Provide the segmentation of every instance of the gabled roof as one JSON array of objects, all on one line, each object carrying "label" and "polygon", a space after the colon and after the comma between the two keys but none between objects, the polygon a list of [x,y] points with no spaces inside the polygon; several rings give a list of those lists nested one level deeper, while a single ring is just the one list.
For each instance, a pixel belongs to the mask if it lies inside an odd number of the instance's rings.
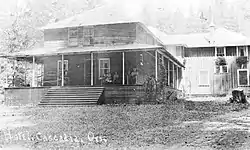
[{"label": "gabled roof", "polygon": [[165,33],[156,28],[151,26],[147,26],[148,30],[157,38],[165,45],[185,45],[183,41],[180,39],[176,37],[178,36],[168,35]]},{"label": "gabled roof", "polygon": [[201,33],[182,34],[170,35],[165,36],[163,40],[165,45],[173,45],[182,44],[187,46],[185,47],[206,47],[225,46],[234,46],[247,45],[247,37],[240,33],[235,32],[228,30],[224,28],[216,28],[213,32]]},{"label": "gabled roof", "polygon": [[80,26],[100,25],[105,24],[123,23],[138,22],[144,22],[144,21],[146,17],[144,13],[143,15],[143,10],[142,8],[134,9],[134,11],[131,11],[128,7],[124,7],[117,5],[109,4],[105,4],[107,5],[100,6],[95,8],[91,10],[85,11],[82,13],[58,22],[49,24],[44,27],[41,28],[44,29],[48,29],[61,28],[79,26]]}]

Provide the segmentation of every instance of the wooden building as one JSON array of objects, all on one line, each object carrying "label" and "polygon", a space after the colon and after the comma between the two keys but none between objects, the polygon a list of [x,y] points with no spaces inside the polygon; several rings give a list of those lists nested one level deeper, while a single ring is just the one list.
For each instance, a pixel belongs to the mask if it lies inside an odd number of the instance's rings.
[{"label": "wooden building", "polygon": [[[35,82],[36,76],[35,71],[33,74],[33,80],[32,87],[18,87],[5,89],[5,101],[7,105],[23,105],[27,104],[52,105],[72,105],[104,103],[130,103],[138,99],[143,99],[145,92],[143,85],[148,77],[151,76],[158,80],[160,73],[161,65],[165,66],[168,87],[166,90],[179,92],[177,89],[181,80],[183,64],[179,59],[169,52],[159,36],[151,31],[149,27],[139,19],[131,18],[115,13],[111,10],[103,12],[103,8],[96,8],[95,10],[91,10],[65,20],[50,24],[42,28],[44,32],[44,47],[20,52],[9,55],[9,57],[20,58],[31,58],[34,64],[42,64],[42,80],[40,86]],[[93,16],[99,16],[94,19]]]},{"label": "wooden building", "polygon": [[[211,95],[216,96],[225,95],[231,93],[232,89],[239,87],[244,89],[248,94],[249,80],[249,39],[242,34],[230,31],[224,28],[220,28],[212,27],[209,32],[205,33],[197,33],[177,35],[169,35],[165,37],[165,40],[173,43],[173,45],[180,43],[184,45],[183,50],[184,57],[185,61],[185,70],[183,73],[183,82],[182,89],[187,93],[193,95]],[[216,64],[216,62],[225,60],[225,62],[221,64]],[[243,64],[239,63],[242,62]]]}]

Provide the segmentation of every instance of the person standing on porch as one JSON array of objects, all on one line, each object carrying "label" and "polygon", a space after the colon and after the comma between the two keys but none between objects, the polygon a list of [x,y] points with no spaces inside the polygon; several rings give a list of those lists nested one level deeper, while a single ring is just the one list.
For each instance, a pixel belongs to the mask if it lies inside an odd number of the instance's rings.
[{"label": "person standing on porch", "polygon": [[113,82],[114,84],[118,84],[119,82],[119,76],[117,72],[115,72],[113,76]]},{"label": "person standing on porch", "polygon": [[131,82],[133,85],[137,84],[138,74],[139,74],[136,68],[133,68],[133,69],[131,73]]}]

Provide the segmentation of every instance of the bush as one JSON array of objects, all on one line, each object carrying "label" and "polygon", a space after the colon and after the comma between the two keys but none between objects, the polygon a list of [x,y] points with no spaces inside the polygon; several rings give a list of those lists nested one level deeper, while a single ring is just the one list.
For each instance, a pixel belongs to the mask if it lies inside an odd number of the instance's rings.
[{"label": "bush", "polygon": [[227,63],[224,57],[219,57],[215,60],[215,64],[218,66],[228,65],[227,64]]}]

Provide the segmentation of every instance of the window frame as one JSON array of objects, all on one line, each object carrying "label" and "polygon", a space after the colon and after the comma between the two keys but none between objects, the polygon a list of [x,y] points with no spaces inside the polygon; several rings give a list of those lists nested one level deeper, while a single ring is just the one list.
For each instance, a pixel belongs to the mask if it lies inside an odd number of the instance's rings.
[{"label": "window frame", "polygon": [[[108,69],[110,73],[111,66],[109,65],[111,65],[110,62],[110,58],[100,58],[99,61],[99,67],[98,65],[99,69],[98,67],[99,71],[99,79],[101,76],[101,69]],[[101,68],[101,61],[105,61],[108,60],[108,66],[110,67],[106,68]]]},{"label": "window frame", "polygon": [[[62,62],[62,60],[58,60],[57,63],[57,72],[60,73],[59,67],[60,69],[61,65],[60,63]],[[66,61],[66,68],[65,66],[64,70],[68,71],[68,60],[64,60],[64,64]]]},{"label": "window frame", "polygon": [[[78,41],[79,32],[78,34],[78,27],[69,27],[68,30],[68,46],[73,47],[74,46],[78,46],[79,42]],[[71,36],[71,33],[73,29],[77,31],[74,32],[76,32],[76,36]],[[71,39],[75,39],[76,41],[74,45],[74,42],[71,42]]]},{"label": "window frame", "polygon": [[[88,46],[94,44],[94,27],[92,26],[87,26],[89,27],[84,27],[82,31],[83,36],[82,39],[83,40],[82,45],[84,46]],[[85,43],[85,41],[88,41],[86,40],[90,40],[88,44]],[[91,43],[91,38],[93,40]],[[89,34],[86,34],[87,33]]]},{"label": "window frame", "polygon": [[[216,47],[215,51],[216,49],[215,56],[218,57],[226,57],[226,47]],[[223,51],[223,55],[223,56],[218,55],[218,54],[222,54],[222,53],[217,53],[219,52],[217,51],[222,49]]]},{"label": "window frame", "polygon": [[[201,69],[203,70],[199,70],[199,86],[210,86],[209,77],[210,79],[209,70]],[[206,71],[208,76],[207,83],[208,84],[201,84],[201,74],[200,76],[201,71]]]},{"label": "window frame", "polygon": [[[219,74],[228,73],[228,67],[230,66],[226,65],[223,65],[219,66],[219,72],[216,71],[216,67],[217,67],[215,64],[214,69],[214,74]],[[226,66],[227,68],[226,72],[223,72],[223,66]]]},{"label": "window frame", "polygon": [[[237,69],[237,78],[238,86],[249,86],[249,70],[247,69]],[[239,74],[240,71],[247,71],[247,85],[240,85],[240,81]]]}]

